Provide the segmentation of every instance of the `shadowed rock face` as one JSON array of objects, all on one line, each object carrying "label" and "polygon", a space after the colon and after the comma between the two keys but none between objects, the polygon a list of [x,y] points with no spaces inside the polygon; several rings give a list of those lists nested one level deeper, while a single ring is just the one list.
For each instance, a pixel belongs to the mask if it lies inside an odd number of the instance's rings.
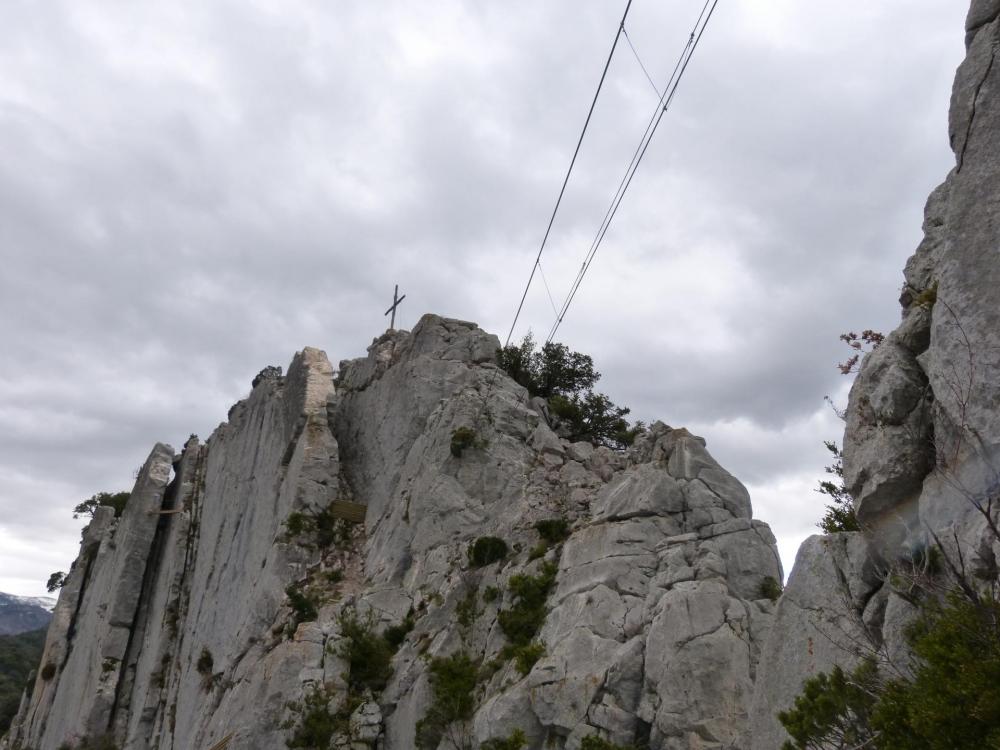
[{"label": "shadowed rock face", "polygon": [[850,394],[844,443],[844,472],[864,533],[810,538],[800,550],[766,645],[754,700],[753,748],[779,747],[785,736],[774,715],[790,706],[805,679],[836,664],[851,666],[861,652],[876,647],[898,656],[906,651],[903,629],[914,614],[910,605],[892,591],[878,571],[924,550],[937,537],[951,551],[959,543],[967,556],[985,544],[997,547],[979,508],[1000,498],[1000,99],[1000,65],[995,60],[1000,42],[1000,1],[974,0],[966,24],[967,57],[956,72],[949,122],[949,135],[957,166],[930,196],[925,212],[924,239],[905,266],[901,324],[864,360]]},{"label": "shadowed rock face", "polygon": [[[711,458],[702,439],[658,422],[625,453],[559,439],[520,388],[493,364],[498,340],[470,323],[426,315],[411,332],[390,332],[374,342],[365,358],[342,362],[336,379],[324,353],[310,348],[296,355],[285,377],[271,367],[204,445],[192,436],[179,455],[158,444],[144,467],[121,519],[101,508],[84,534],[80,555],[62,591],[42,662],[55,667],[24,704],[5,745],[54,750],[63,742],[109,734],[126,748],[208,748],[229,738],[232,748],[283,748],[299,717],[289,705],[321,687],[335,712],[346,692],[341,612],[352,609],[380,630],[411,615],[415,624],[392,659],[392,675],[383,691],[364,693],[333,739],[336,747],[413,749],[417,724],[431,706],[428,660],[463,651],[482,667],[472,716],[445,731],[440,747],[471,746],[521,729],[532,747],[576,748],[591,733],[625,744],[645,739],[651,748],[747,747],[752,690],[774,605],[762,592],[782,574],[768,526],[753,520],[747,490]],[[509,644],[497,614],[513,607],[512,576],[542,576],[552,578],[535,637],[540,657],[523,675],[503,650]],[[311,532],[293,533],[294,519],[320,518],[327,507],[365,507],[365,524],[341,529],[330,546],[319,549]],[[468,544],[486,535],[504,539],[509,556],[482,568],[470,568]],[[544,545],[533,525],[548,518],[566,521],[567,538]],[[296,618],[286,592],[291,585],[313,597],[318,613]],[[449,447],[457,427],[473,427],[478,442],[456,458]]]}]

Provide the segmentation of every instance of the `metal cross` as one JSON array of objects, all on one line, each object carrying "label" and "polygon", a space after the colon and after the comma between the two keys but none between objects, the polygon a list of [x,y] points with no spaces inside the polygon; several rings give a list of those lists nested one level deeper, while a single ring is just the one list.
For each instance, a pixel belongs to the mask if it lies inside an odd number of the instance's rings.
[{"label": "metal cross", "polygon": [[395,316],[397,307],[402,302],[406,295],[404,293],[403,297],[398,297],[398,283],[395,287],[394,293],[393,304],[384,314],[387,315],[392,314],[390,326],[390,330],[394,330]]}]

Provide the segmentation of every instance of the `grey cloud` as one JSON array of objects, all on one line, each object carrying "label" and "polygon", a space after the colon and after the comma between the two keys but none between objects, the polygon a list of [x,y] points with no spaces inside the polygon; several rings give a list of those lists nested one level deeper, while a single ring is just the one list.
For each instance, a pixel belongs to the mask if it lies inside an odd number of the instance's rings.
[{"label": "grey cloud", "polygon": [[[283,364],[304,344],[325,347],[333,360],[359,355],[381,328],[393,283],[404,286],[403,326],[428,310],[473,320],[505,336],[622,8],[604,3],[329,4],[304,1],[278,5],[180,2],[161,6],[12,2],[0,27],[0,322],[0,418],[0,538],[52,541],[68,563],[77,538],[68,508],[94,491],[120,488],[157,439],[180,444],[191,431],[206,437],[264,364]],[[767,497],[784,498],[822,471],[822,441],[835,426],[812,417],[843,384],[833,365],[845,355],[835,337],[845,328],[891,328],[902,262],[917,244],[923,198],[951,165],[944,128],[950,76],[962,53],[962,8],[949,0],[818,3],[742,1],[722,5],[559,336],[595,357],[606,391],[640,417],[696,426],[733,469]],[[558,300],[564,293],[656,100],[630,52],[617,54],[542,265]],[[657,78],[670,69],[701,2],[634,5],[628,30]],[[53,557],[31,555],[0,550],[0,566],[19,568],[0,588],[44,580]],[[553,316],[543,288],[535,283],[516,334],[546,332]],[[803,501],[790,534],[801,534],[809,506]]]}]

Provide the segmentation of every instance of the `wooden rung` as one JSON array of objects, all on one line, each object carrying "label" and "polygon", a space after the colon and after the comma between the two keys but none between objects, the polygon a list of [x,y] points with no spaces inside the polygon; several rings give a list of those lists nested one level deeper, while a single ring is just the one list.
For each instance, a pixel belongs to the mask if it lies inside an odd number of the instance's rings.
[{"label": "wooden rung", "polygon": [[348,501],[336,500],[331,503],[329,510],[332,516],[351,522],[362,523],[365,521],[367,506],[365,505]]},{"label": "wooden rung", "polygon": [[225,736],[222,740],[211,746],[208,750],[223,750],[228,747],[229,744],[236,733],[234,731]]}]

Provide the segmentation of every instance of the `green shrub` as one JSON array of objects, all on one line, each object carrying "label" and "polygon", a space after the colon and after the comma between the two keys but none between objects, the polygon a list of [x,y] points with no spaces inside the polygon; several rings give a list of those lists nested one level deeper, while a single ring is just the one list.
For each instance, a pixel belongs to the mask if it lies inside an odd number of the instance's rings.
[{"label": "green shrub", "polygon": [[478,591],[474,588],[470,588],[465,597],[459,601],[456,607],[456,615],[458,623],[465,628],[470,628],[480,613],[478,609]]},{"label": "green shrub", "polygon": [[60,570],[50,575],[46,583],[46,588],[49,593],[53,593],[61,588],[65,584],[66,574]]},{"label": "green shrub", "polygon": [[481,448],[486,446],[485,441],[480,439],[474,429],[465,426],[457,428],[453,431],[450,444],[450,451],[452,455],[457,458],[461,458],[465,450],[469,448]]},{"label": "green shrub", "polygon": [[[521,573],[510,578],[508,585],[514,599],[510,609],[499,611],[498,616],[498,623],[513,648],[523,648],[528,646],[536,636],[546,617],[546,600],[555,583],[558,568],[555,564],[547,562],[542,564],[540,572],[536,577]],[[514,656],[513,651],[505,652],[507,656]]]},{"label": "green shrub", "polygon": [[547,343],[538,350],[530,333],[518,344],[510,344],[496,352],[498,365],[517,382],[526,388],[531,396],[537,396],[547,400],[551,412],[559,418],[568,431],[571,439],[584,440],[622,450],[632,443],[637,435],[646,428],[639,422],[632,428],[624,418],[630,409],[615,406],[608,397],[592,390],[601,375],[595,370],[591,356],[570,350],[565,345],[553,342]]},{"label": "green shrub", "polygon": [[875,750],[973,750],[1000,746],[1000,605],[993,593],[952,590],[943,600],[924,601],[921,614],[905,634],[914,656],[913,679],[885,678],[870,659],[848,674],[838,667],[807,680],[791,709],[777,716],[793,739],[785,744],[784,750],[797,750],[839,746],[830,743],[843,741],[845,747],[869,747]]},{"label": "green shrub", "polygon": [[605,394],[588,392],[584,394],[573,394],[569,396],[557,395],[550,397],[548,401],[550,412],[558,417],[568,433],[568,439],[575,441],[588,441],[597,445],[605,445],[618,449],[624,449],[636,435],[630,433],[628,423],[625,416],[631,411],[627,408],[615,406]]},{"label": "green shrub", "polygon": [[820,673],[804,682],[802,693],[795,699],[792,709],[778,713],[778,718],[792,739],[783,745],[783,750],[790,750],[822,747],[827,738],[842,738],[843,747],[863,747],[874,740],[870,724],[870,714],[874,704],[873,696],[878,690],[877,670],[874,662],[864,661],[853,673],[847,674],[837,665],[830,673]]},{"label": "green shrub", "polygon": [[507,544],[500,538],[492,536],[485,536],[477,539],[471,543],[468,549],[468,555],[471,566],[477,568],[488,565],[506,558],[508,554]]},{"label": "green shrub", "polygon": [[583,738],[580,746],[581,750],[638,750],[634,745],[624,746],[613,743],[596,735],[591,735]]},{"label": "green shrub", "polygon": [[340,631],[344,639],[336,654],[346,660],[349,666],[347,678],[349,690],[360,693],[367,688],[377,693],[383,690],[392,674],[391,662],[395,649],[386,638],[375,631],[374,615],[370,613],[363,621],[354,610],[342,612],[339,621]]},{"label": "green shrub", "polygon": [[387,627],[383,633],[383,637],[389,645],[393,652],[397,651],[404,641],[407,635],[415,626],[415,621],[412,609],[401,623]]},{"label": "green shrub", "polygon": [[758,593],[758,598],[763,599],[769,599],[774,602],[782,595],[782,589],[781,585],[774,577],[766,576],[762,580],[759,586]]},{"label": "green shrub", "polygon": [[529,552],[528,561],[531,562],[541,558],[546,554],[549,548],[549,545],[543,541],[534,546]]},{"label": "green shrub", "polygon": [[344,572],[340,569],[335,569],[326,572],[325,576],[327,581],[332,584],[337,584],[343,581],[344,577]]},{"label": "green shrub", "polygon": [[496,600],[500,597],[500,589],[494,586],[488,586],[484,589],[482,597],[484,602],[490,603]]},{"label": "green shrub", "polygon": [[72,745],[67,742],[62,743],[57,750],[119,750],[119,747],[111,734],[103,734],[98,736],[86,736],[80,739],[76,745]]},{"label": "green shrub", "polygon": [[56,664],[48,661],[41,670],[40,676],[43,681],[49,681],[55,677],[57,670]]},{"label": "green shrub", "polygon": [[505,655],[509,655],[514,661],[517,669],[522,676],[526,675],[530,672],[534,665],[545,653],[545,649],[544,645],[538,642],[533,642],[523,646],[509,647],[505,650]]},{"label": "green shrub", "polygon": [[[345,705],[336,713],[330,710],[331,701],[334,697],[333,691],[317,686],[299,702],[288,703],[287,707],[298,717],[285,722],[283,729],[295,729],[286,741],[287,748],[320,749],[329,748],[334,735],[345,730],[353,707],[349,709],[350,700],[345,700]],[[346,717],[342,715],[346,710]]]},{"label": "green shrub", "polygon": [[929,309],[933,307],[937,300],[938,286],[938,282],[935,281],[927,287],[916,294],[911,301],[915,304]]},{"label": "green shrub", "polygon": [[516,729],[507,737],[502,739],[498,738],[487,740],[480,745],[480,750],[520,750],[528,743],[522,730]]},{"label": "green shrub", "polygon": [[448,725],[458,721],[466,721],[472,717],[476,703],[475,691],[478,672],[477,664],[470,655],[464,652],[458,652],[448,657],[436,657],[431,660],[429,668],[429,679],[433,695],[432,702],[425,716],[417,722],[416,731],[417,747],[432,750],[438,746]]},{"label": "green shrub", "polygon": [[826,506],[826,512],[818,525],[827,534],[842,532],[860,531],[860,527],[854,510],[853,499],[848,492],[844,483],[843,474],[843,455],[841,450],[834,441],[825,441],[824,445],[834,458],[833,463],[825,468],[826,473],[834,477],[835,481],[821,481],[816,491],[827,496],[833,500],[832,504]]},{"label": "green shrub", "polygon": [[285,590],[290,605],[293,611],[293,621],[288,629],[292,632],[303,622],[311,622],[317,620],[319,602],[312,596],[308,594],[302,584],[291,584]]},{"label": "green shrub", "polygon": [[214,659],[212,654],[207,648],[203,648],[199,657],[196,663],[196,671],[203,676],[211,675],[213,673],[214,665]]},{"label": "green shrub", "polygon": [[549,544],[557,544],[563,541],[569,537],[570,533],[568,520],[562,518],[555,518],[538,521],[533,526],[538,532],[542,539]]},{"label": "green shrub", "polygon": [[286,529],[284,537],[285,542],[294,542],[303,546],[318,549],[326,549],[335,545],[342,546],[350,540],[352,523],[335,515],[331,507],[318,511],[294,511],[287,516],[284,523]]}]

